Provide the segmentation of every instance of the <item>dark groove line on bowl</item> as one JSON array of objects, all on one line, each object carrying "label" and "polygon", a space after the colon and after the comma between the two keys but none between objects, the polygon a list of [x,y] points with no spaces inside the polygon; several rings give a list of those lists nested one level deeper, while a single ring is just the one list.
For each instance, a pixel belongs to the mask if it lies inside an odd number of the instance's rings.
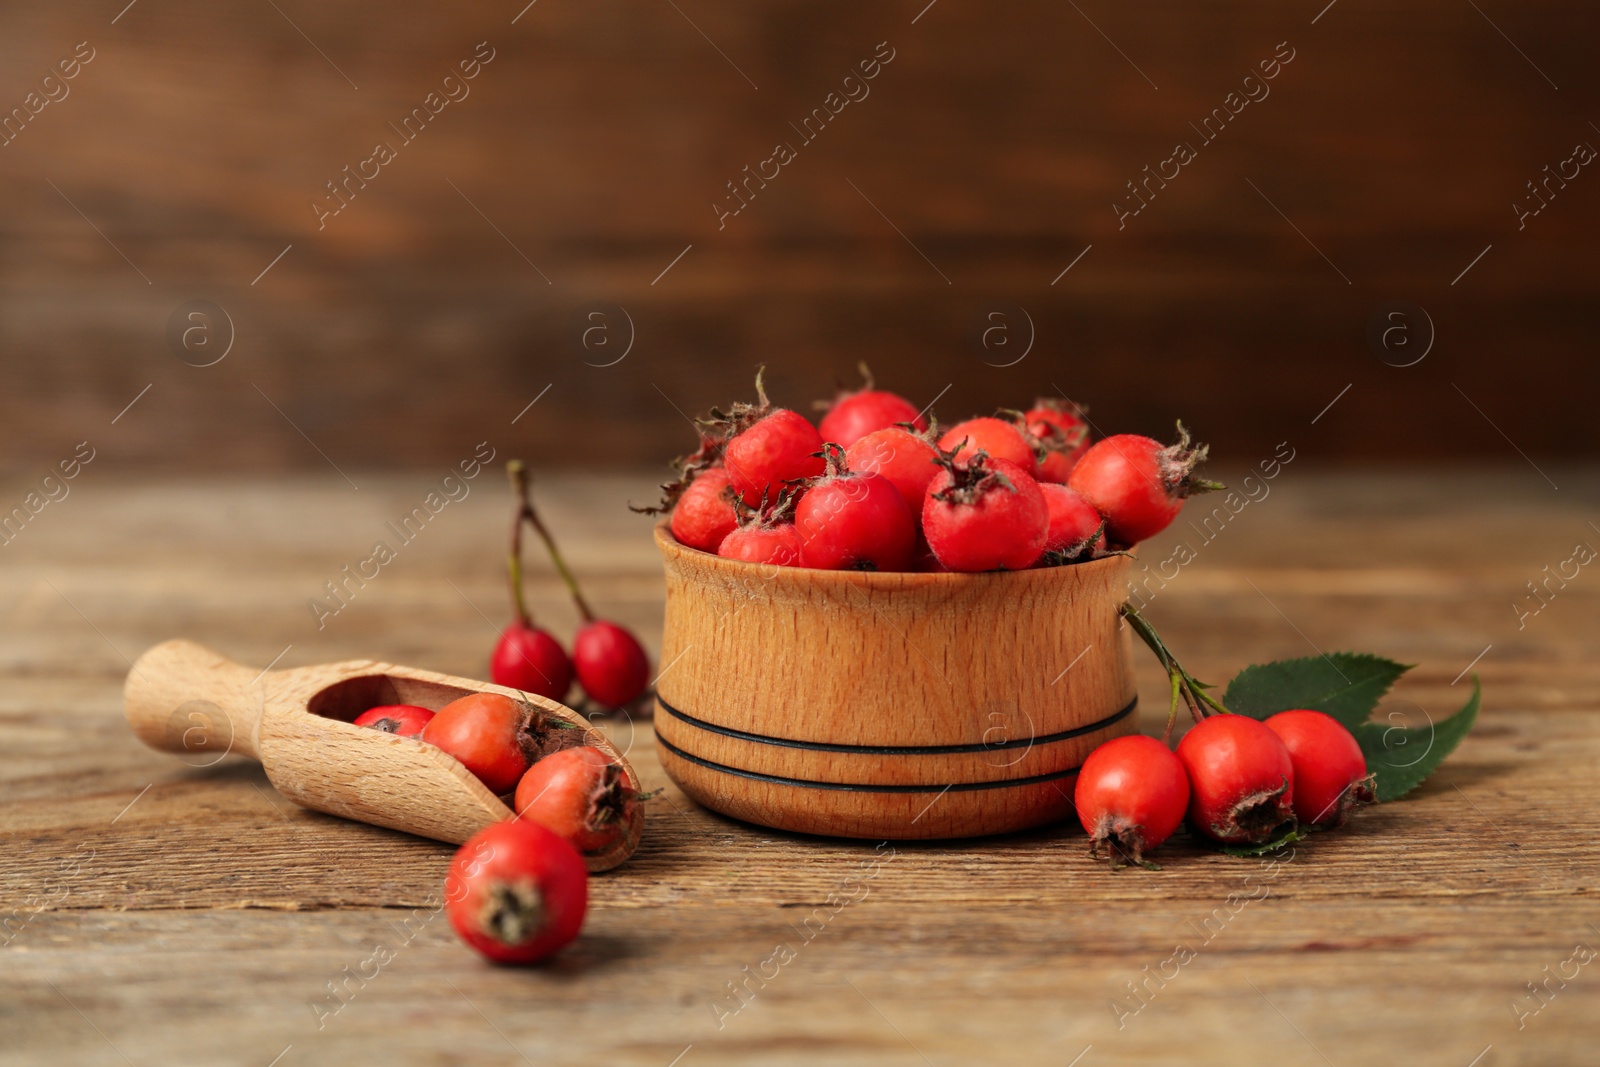
[{"label": "dark groove line on bowl", "polygon": [[814,751],[876,755],[931,755],[980,753],[1049,744],[1094,733],[1116,723],[1134,712],[1138,703],[1137,696],[1124,707],[1111,715],[1092,723],[1047,735],[994,743],[978,743],[946,745],[900,746],[879,746],[803,741],[760,734],[714,724],[683,712],[661,698],[658,693],[655,700],[671,716],[691,726],[728,737],[768,745]]},{"label": "dark groove line on bowl", "polygon": [[718,763],[686,752],[660,736],[657,731],[657,742],[676,756],[711,770],[740,777],[794,787],[853,792],[892,793],[941,793],[947,791],[961,792],[997,789],[1039,784],[1054,781],[1077,774],[1081,768],[1081,764],[1065,770],[1020,778],[977,782],[961,782],[942,785],[883,785],[829,782],[786,777],[745,770]]}]

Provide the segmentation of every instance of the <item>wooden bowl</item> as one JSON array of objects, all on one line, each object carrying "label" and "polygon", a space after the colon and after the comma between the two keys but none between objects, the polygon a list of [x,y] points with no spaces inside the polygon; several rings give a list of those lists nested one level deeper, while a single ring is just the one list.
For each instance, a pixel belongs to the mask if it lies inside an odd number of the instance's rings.
[{"label": "wooden bowl", "polygon": [[1044,824],[1071,816],[1075,774],[1087,754],[1106,739],[1137,731],[1136,690],[1130,667],[1130,640],[1117,612],[1127,595],[1127,556],[1055,568],[985,574],[883,573],[771,567],[728,560],[678,544],[664,522],[654,532],[666,568],[666,613],[655,714],[658,754],[671,779],[703,806],[749,822],[805,833],[868,839],[938,839],[1002,833]]}]

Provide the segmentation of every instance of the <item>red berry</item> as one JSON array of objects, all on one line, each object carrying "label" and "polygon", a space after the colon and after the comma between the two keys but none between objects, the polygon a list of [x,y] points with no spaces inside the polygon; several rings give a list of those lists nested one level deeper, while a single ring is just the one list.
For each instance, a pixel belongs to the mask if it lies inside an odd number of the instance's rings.
[{"label": "red berry", "polygon": [[536,762],[523,777],[515,792],[514,808],[519,818],[540,824],[561,836],[585,856],[599,856],[618,846],[637,817],[639,791],[623,767],[597,748],[586,746],[561,750]]},{"label": "red berry", "polygon": [[1276,829],[1293,818],[1294,776],[1290,753],[1275,733],[1259,721],[1241,715],[1217,714],[1200,721],[1185,734],[1177,748],[1177,755],[1187,771],[1191,787],[1189,819],[1194,830],[1228,844],[1257,844],[1268,840]]},{"label": "red berry", "polygon": [[861,390],[852,392],[841,391],[830,404],[826,404],[827,412],[819,424],[819,432],[824,441],[835,443],[847,449],[867,434],[908,422],[920,430],[926,429],[926,424],[917,408],[909,401],[894,393],[875,389],[871,373],[863,362],[860,367],[865,383]]},{"label": "red berry", "polygon": [[801,537],[794,523],[780,523],[769,527],[741,527],[726,538],[718,551],[719,556],[745,562],[781,566],[801,566]]},{"label": "red berry", "polygon": [[794,500],[793,495],[785,494],[776,505],[757,511],[751,511],[745,521],[725,538],[718,550],[718,555],[730,559],[759,564],[782,566],[800,566],[802,541],[799,532],[789,516]]},{"label": "red berry", "polygon": [[762,417],[729,440],[724,451],[724,461],[732,487],[749,507],[758,507],[765,499],[775,499],[790,483],[815,477],[823,473],[824,463],[819,454],[824,442],[817,430],[803,416],[786,409],[777,409]]},{"label": "red berry", "polygon": [[1116,435],[1101,440],[1088,449],[1072,470],[1067,482],[1107,519],[1109,541],[1127,547],[1145,540],[1166,528],[1177,517],[1187,496],[1222,487],[1196,477],[1195,468],[1207,457],[1207,445],[1191,447],[1189,434],[1179,422],[1179,443],[1165,447],[1151,438],[1135,435]]},{"label": "red berry", "polygon": [[698,473],[682,493],[672,511],[670,529],[675,539],[681,544],[707,552],[716,552],[721,542],[738,524],[727,469],[715,467]]},{"label": "red berry", "polygon": [[1045,430],[1051,427],[1066,436],[1082,439],[1087,437],[1089,426],[1085,416],[1087,408],[1070,400],[1057,397],[1041,397],[1035,400],[1034,406],[1025,413],[1025,420],[1030,431],[1040,436],[1046,436]]},{"label": "red berry", "polygon": [[436,713],[417,705],[395,705],[375,706],[362,713],[353,722],[354,726],[370,728],[404,737],[413,737],[419,734]]},{"label": "red berry", "polygon": [[455,700],[440,710],[421,732],[421,739],[442,749],[457,759],[495,794],[503,794],[513,789],[540,748],[534,737],[536,718],[532,707],[499,694],[475,693]]},{"label": "red berry", "polygon": [[1290,755],[1294,773],[1293,805],[1296,816],[1303,824],[1340,826],[1357,807],[1375,802],[1376,796],[1360,745],[1343,725],[1327,714],[1312,710],[1288,710],[1269,717],[1264,724],[1282,740]]},{"label": "red berry", "polygon": [[1095,509],[1077,493],[1064,485],[1050,482],[1040,482],[1038,486],[1050,513],[1045,549],[1046,555],[1054,555],[1062,562],[1077,558],[1092,558],[1105,548],[1103,519]]},{"label": "red berry", "polygon": [[879,474],[892,482],[915,514],[920,512],[927,485],[937,472],[937,448],[923,436],[898,427],[890,427],[868,433],[846,448],[846,466],[852,471]]},{"label": "red berry", "polygon": [[928,487],[922,514],[923,533],[933,553],[948,570],[966,572],[1027,569],[1039,560],[1045,546],[1049,522],[1048,507],[1036,481],[1018,465],[980,453],[965,465],[945,459],[949,466],[938,472]]},{"label": "red berry", "polygon": [[999,418],[981,417],[958,423],[943,434],[938,441],[939,448],[946,452],[960,446],[954,457],[958,462],[964,462],[980,451],[987,452],[991,457],[1015,463],[1031,476],[1037,476],[1039,469],[1037,457],[1032,445],[1017,425]]},{"label": "red berry", "polygon": [[837,445],[828,445],[827,473],[811,483],[797,505],[795,524],[801,540],[801,564],[808,568],[904,571],[910,568],[917,545],[916,518],[892,482],[877,474],[850,472],[841,467],[843,452]]},{"label": "red berry", "polygon": [[642,694],[648,685],[650,670],[649,660],[641,644],[631,632],[616,623],[604,620],[591,620],[580,627],[573,640],[573,661],[578,680],[589,697],[607,708],[618,708],[630,704]]},{"label": "red berry", "polygon": [[559,642],[546,630],[519,621],[515,621],[506,627],[492,653],[490,663],[490,678],[496,684],[560,701],[564,699],[571,685],[573,670],[572,664]]},{"label": "red berry", "polygon": [[1027,430],[1043,453],[1040,463],[1040,480],[1065,484],[1072,470],[1088,446],[1089,427],[1083,416],[1085,409],[1071,401],[1058,398],[1039,398],[1025,416]]},{"label": "red berry", "polygon": [[466,943],[493,962],[532,963],[548,957],[575,939],[581,929],[587,905],[588,874],[583,860],[571,844],[554,832],[534,822],[511,819],[486,827],[467,841],[454,856],[445,883],[446,908],[452,926]]},{"label": "red berry", "polygon": [[1074,802],[1079,817],[1092,842],[1091,854],[1098,857],[1104,847],[1115,865],[1125,861],[1144,865],[1144,852],[1155,849],[1171,835],[1182,820],[1189,802],[1190,788],[1183,765],[1170,749],[1152,737],[1132,735],[1114,739],[1097,747],[1084,762],[1077,778]]}]

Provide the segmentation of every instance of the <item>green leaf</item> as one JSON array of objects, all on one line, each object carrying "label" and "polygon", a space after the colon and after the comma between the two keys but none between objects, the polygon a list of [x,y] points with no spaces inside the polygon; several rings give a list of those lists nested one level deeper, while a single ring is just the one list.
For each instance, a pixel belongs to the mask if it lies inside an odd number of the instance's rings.
[{"label": "green leaf", "polygon": [[1305,840],[1310,834],[1305,828],[1297,826],[1288,830],[1279,836],[1263,843],[1251,845],[1225,845],[1219,850],[1226,854],[1237,857],[1255,857],[1276,851],[1292,843]]},{"label": "green leaf", "polygon": [[1393,683],[1411,666],[1366,653],[1334,653],[1323,656],[1278,661],[1244,668],[1231,680],[1222,703],[1231,711],[1258,719],[1289,709],[1310,709],[1325,712],[1353,731],[1364,722]]},{"label": "green leaf", "polygon": [[1473,695],[1457,713],[1439,722],[1430,721],[1425,727],[1411,727],[1375,722],[1358,724],[1352,731],[1364,753],[1369,771],[1375,775],[1378,801],[1385,802],[1401,797],[1421,783],[1457,746],[1473,725],[1480,706],[1481,687],[1475,674]]}]

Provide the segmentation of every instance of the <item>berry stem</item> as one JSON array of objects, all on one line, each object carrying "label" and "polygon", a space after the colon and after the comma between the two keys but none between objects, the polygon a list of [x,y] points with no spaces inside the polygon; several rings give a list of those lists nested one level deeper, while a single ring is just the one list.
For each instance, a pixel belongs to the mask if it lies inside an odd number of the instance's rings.
[{"label": "berry stem", "polygon": [[507,563],[509,579],[517,621],[525,627],[532,628],[532,618],[526,604],[523,586],[522,563],[522,545],[523,507],[527,498],[527,479],[525,467],[520,460],[510,460],[506,467],[513,489],[514,497],[524,503],[515,511],[510,535]]},{"label": "berry stem", "polygon": [[1155,629],[1129,601],[1122,606],[1119,612],[1155,655],[1168,674],[1171,687],[1171,702],[1164,740],[1169,741],[1175,721],[1180,696],[1188,707],[1195,721],[1199,722],[1211,714],[1233,714],[1218,700],[1209,694],[1210,686],[1190,675],[1167,647]]},{"label": "berry stem", "polygon": [[[531,501],[530,484],[531,480],[524,464],[519,460],[510,460],[507,466],[519,503],[514,545],[520,546],[520,531],[522,522],[526,521],[537,533],[568,590],[581,616],[586,623],[594,621],[595,615],[584,597],[573,573],[561,554],[554,539],[542,522]],[[513,559],[520,579],[520,551],[514,551]],[[520,580],[515,583],[520,608],[521,603]]]}]

